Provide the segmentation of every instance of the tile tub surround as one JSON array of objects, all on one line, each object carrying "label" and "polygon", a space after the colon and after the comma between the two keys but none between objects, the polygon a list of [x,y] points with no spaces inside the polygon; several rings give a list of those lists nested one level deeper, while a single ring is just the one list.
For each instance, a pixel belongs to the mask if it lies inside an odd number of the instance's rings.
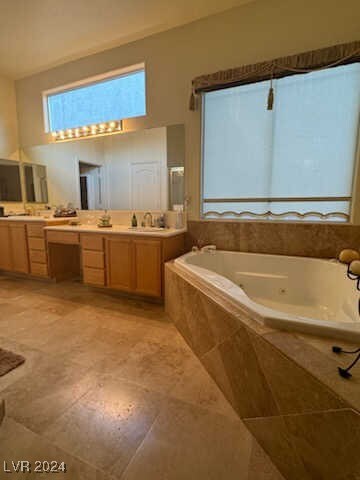
[{"label": "tile tub surround", "polygon": [[203,244],[215,244],[218,249],[224,250],[299,256],[305,256],[325,258],[335,258],[343,248],[353,248],[357,250],[360,248],[360,225],[308,223],[249,221],[231,221],[210,220],[206,221],[188,221],[187,226],[186,245],[188,250],[199,242]]},{"label": "tile tub surround", "polygon": [[171,262],[166,267],[166,308],[168,314],[181,334],[225,395],[237,413],[286,479],[293,480],[319,479],[324,480],[351,480],[360,478],[360,462],[358,452],[360,437],[360,369],[355,370],[351,382],[338,377],[337,366],[349,364],[349,358],[344,355],[339,357],[331,352],[332,341],[327,339],[294,334],[268,328],[241,312],[230,302],[220,298],[208,287],[190,275],[181,271]]}]

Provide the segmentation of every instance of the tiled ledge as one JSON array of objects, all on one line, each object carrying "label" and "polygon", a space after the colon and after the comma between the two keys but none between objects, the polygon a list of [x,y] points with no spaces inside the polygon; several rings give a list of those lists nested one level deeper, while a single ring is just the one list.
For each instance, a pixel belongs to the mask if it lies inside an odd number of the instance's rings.
[{"label": "tiled ledge", "polygon": [[[360,441],[360,383],[355,374],[351,382],[338,377],[337,366],[342,360],[330,353],[331,340],[301,336],[264,327],[244,312],[239,312],[232,304],[217,297],[213,291],[192,276],[182,272],[173,264],[166,264],[166,306],[168,313],[180,332],[219,386],[236,411],[285,477],[292,480],[358,478],[360,474],[360,460],[357,446]],[[334,457],[334,451],[339,451],[339,458]]]}]

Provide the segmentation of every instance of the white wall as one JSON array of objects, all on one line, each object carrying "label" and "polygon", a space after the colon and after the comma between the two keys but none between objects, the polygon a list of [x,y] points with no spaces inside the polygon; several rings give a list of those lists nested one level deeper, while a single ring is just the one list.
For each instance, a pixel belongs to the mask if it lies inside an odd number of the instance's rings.
[{"label": "white wall", "polygon": [[17,116],[16,107],[15,84],[12,80],[0,76],[0,158],[11,159],[18,159],[18,137]]}]

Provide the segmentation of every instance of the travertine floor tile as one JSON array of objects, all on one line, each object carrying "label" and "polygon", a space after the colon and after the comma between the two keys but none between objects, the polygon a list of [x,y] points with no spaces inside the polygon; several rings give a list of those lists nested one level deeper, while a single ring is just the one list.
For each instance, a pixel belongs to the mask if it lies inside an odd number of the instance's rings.
[{"label": "travertine floor tile", "polygon": [[[0,430],[0,450],[1,454],[0,471],[1,477],[7,476],[13,480],[18,480],[22,479],[31,480],[35,480],[39,478],[55,478],[59,480],[111,480],[111,477],[100,471],[93,468],[80,460],[65,452],[53,445],[41,436],[27,429],[10,418],[5,418]],[[65,462],[67,473],[60,472],[56,473],[38,473],[34,471],[36,465],[35,461],[46,461],[50,462],[55,461],[59,463]],[[3,474],[4,464],[5,460],[8,469],[12,468],[12,461],[16,462],[19,460],[25,460],[31,463],[31,473],[21,473]]]},{"label": "travertine floor tile", "polygon": [[187,366],[184,373],[176,385],[170,392],[171,396],[184,401],[222,414],[235,420],[239,418],[216,384],[203,367],[198,359],[194,357]]},{"label": "travertine floor tile", "polygon": [[[174,400],[161,413],[155,422],[135,456],[121,478],[121,480],[137,480],[141,479],[152,480],[231,480],[247,479],[247,474],[251,451],[251,437],[240,420],[233,421],[223,416],[195,406]],[[118,474],[115,465],[114,474]]]},{"label": "travertine floor tile", "polygon": [[6,319],[10,316],[14,315],[21,312],[25,310],[25,308],[21,306],[16,302],[12,302],[8,299],[2,298],[4,299],[0,299],[0,323],[2,319]]},{"label": "travertine floor tile", "polygon": [[93,386],[96,380],[96,373],[87,371],[89,369],[74,364],[61,357],[50,357],[36,366],[30,372],[11,384],[0,393],[5,400],[7,414],[33,431],[39,432],[43,430],[73,404]]},{"label": "travertine floor tile", "polygon": [[186,346],[174,346],[153,342],[144,342],[137,343],[130,353],[127,360],[118,367],[113,373],[119,376],[156,391],[163,393],[167,393],[177,382],[185,371],[185,367],[192,355]]},{"label": "travertine floor tile", "polygon": [[[160,305],[110,295],[74,282],[51,284],[10,278],[0,275],[0,347],[25,355],[26,363],[0,379],[0,398],[5,398],[7,415],[0,429],[0,478],[2,459],[49,460],[65,461],[68,466],[68,474],[56,474],[56,479],[87,480],[102,480],[119,479],[123,473],[126,480],[193,480],[282,480],[267,463],[267,456],[261,450],[254,455],[254,441],[169,319]],[[49,474],[41,475],[11,474],[12,479],[50,478]],[[105,475],[104,470],[111,472],[110,477]]]},{"label": "travertine floor tile", "polygon": [[21,340],[24,338],[24,332],[30,329],[33,337],[37,332],[41,332],[43,328],[47,327],[51,328],[55,321],[60,319],[60,316],[54,313],[50,313],[31,308],[32,309],[25,309],[22,311],[13,315],[1,316],[0,321],[0,326],[2,335]]},{"label": "travertine floor tile", "polygon": [[42,312],[57,314],[57,315],[62,316],[74,311],[82,306],[77,303],[72,301],[54,297],[41,293],[35,291],[27,293],[18,297],[16,301],[17,305],[27,308],[35,309]]},{"label": "travertine floor tile", "polygon": [[45,436],[64,449],[96,467],[105,470],[111,470],[116,461],[116,470],[119,474],[126,466],[132,457],[156,418],[164,401],[161,395],[155,393],[132,384],[107,376],[95,388],[91,390],[78,401],[45,431]]}]

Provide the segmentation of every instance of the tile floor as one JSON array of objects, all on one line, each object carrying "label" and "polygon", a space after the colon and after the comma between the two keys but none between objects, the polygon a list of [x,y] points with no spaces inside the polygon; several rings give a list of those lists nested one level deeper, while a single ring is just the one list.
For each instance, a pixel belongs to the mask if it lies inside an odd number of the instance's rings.
[{"label": "tile floor", "polygon": [[217,387],[166,316],[162,306],[131,299],[112,296],[74,282],[55,284],[13,278],[0,275],[0,347],[12,350],[27,357],[24,365],[0,378],[0,397],[6,401],[6,416],[0,428],[0,478],[3,478],[4,462],[11,468],[11,461],[26,460],[33,464],[37,460],[66,462],[68,473],[13,473],[10,479],[50,478],[74,480],[234,480],[279,480],[283,478],[236,415]]}]

